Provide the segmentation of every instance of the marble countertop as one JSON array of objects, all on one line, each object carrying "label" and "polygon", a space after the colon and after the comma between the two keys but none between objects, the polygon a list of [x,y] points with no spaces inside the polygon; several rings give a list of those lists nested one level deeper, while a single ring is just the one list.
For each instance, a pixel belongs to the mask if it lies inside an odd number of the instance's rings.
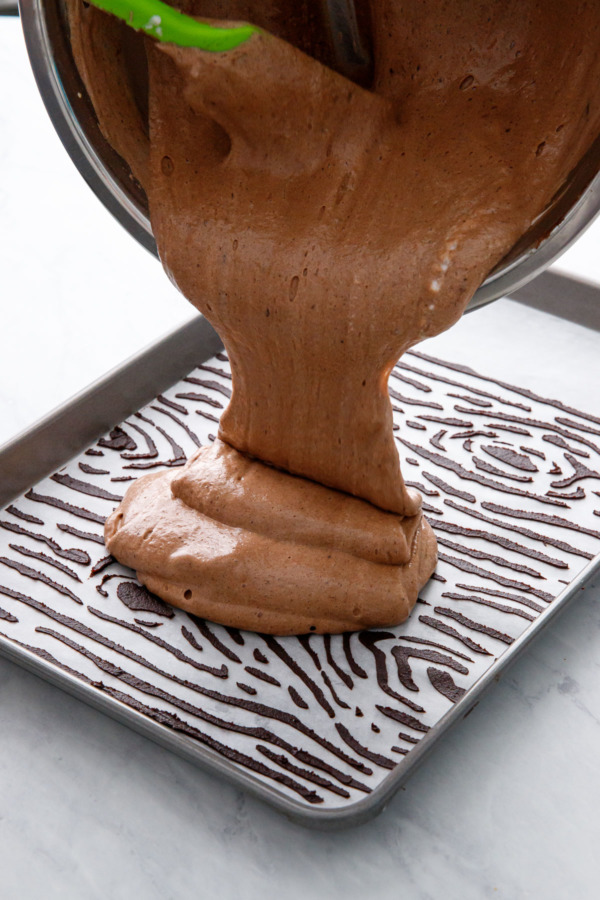
[{"label": "marble countertop", "polygon": [[[284,900],[359,897],[462,900],[488,898],[594,898],[598,896],[600,821],[600,678],[600,578],[527,651],[465,721],[448,735],[379,818],[359,828],[337,833],[309,832],[215,777],[206,774],[5,660],[0,659],[0,859],[2,900],[124,898],[140,895],[146,900],[195,897],[253,900],[274,889]],[[3,246],[2,289],[4,321],[0,339],[0,444],[121,360],[191,316],[186,303],[159,274],[157,263],[116,225],[80,179],[49,125],[27,64],[17,20],[0,19],[0,238]],[[593,249],[599,233],[597,225],[561,260],[561,268],[600,282],[600,267]],[[115,315],[126,325],[115,342],[109,328]]]}]

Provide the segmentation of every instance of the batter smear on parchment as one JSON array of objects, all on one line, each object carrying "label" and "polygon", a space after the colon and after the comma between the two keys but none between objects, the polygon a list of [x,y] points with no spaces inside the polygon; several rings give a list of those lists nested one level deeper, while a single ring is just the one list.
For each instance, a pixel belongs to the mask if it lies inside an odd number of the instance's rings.
[{"label": "batter smear on parchment", "polygon": [[600,7],[596,3],[520,0],[497,2],[379,0],[359,5],[359,16],[370,36],[374,61],[373,82],[359,87],[328,67],[332,59],[317,4],[188,1],[183,11],[202,17],[249,20],[267,29],[233,51],[217,55],[138,39],[114,19],[69,0],[74,53],[104,133],[144,187],[162,263],[176,285],[219,331],[231,360],[234,389],[214,446],[200,449],[183,469],[147,475],[132,486],[106,526],[107,547],[152,590],[173,604],[223,624],[279,634],[352,630],[403,622],[436,564],[436,544],[415,492],[404,487],[386,383],[392,366],[406,349],[454,324],[483,279],[544,209],[600,132]]}]

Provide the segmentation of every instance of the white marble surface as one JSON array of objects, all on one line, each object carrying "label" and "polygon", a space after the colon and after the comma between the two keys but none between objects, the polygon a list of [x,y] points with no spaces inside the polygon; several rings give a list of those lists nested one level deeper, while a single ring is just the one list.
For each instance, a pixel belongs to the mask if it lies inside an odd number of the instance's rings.
[{"label": "white marble surface", "polygon": [[[274,891],[284,900],[358,897],[461,900],[536,898],[594,900],[598,897],[600,822],[600,686],[600,579],[536,642],[468,718],[449,735],[377,820],[354,830],[330,835],[306,831],[221,781],[206,774],[0,658],[0,892],[1,900],[123,898],[142,897],[146,900],[195,897],[253,900]],[[157,264],[114,224],[77,175],[48,123],[27,67],[17,22],[0,18],[0,227],[4,324],[0,336],[0,443],[114,364],[190,316],[185,302],[157,275]],[[599,228],[595,226],[561,261],[561,268],[600,282],[600,264],[594,252]],[[133,325],[144,310],[143,327],[125,328],[119,341],[108,340],[111,315]],[[471,343],[479,318],[497,314],[484,311],[464,321],[462,335]],[[563,398],[575,397],[579,375],[574,368],[572,381],[564,386]],[[531,372],[531,386],[543,390],[543,374]],[[568,326],[568,339],[576,339],[577,326]]]}]

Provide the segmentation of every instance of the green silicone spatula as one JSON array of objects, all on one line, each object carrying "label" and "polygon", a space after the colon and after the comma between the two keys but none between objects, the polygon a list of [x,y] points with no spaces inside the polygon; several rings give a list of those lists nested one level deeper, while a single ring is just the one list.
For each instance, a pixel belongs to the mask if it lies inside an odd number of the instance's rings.
[{"label": "green silicone spatula", "polygon": [[231,27],[216,27],[203,23],[183,14],[160,0],[90,0],[91,4],[121,19],[133,29],[144,32],[159,41],[167,42],[186,47],[196,47],[204,51],[221,52],[233,49],[251,37],[259,29],[249,24]]}]

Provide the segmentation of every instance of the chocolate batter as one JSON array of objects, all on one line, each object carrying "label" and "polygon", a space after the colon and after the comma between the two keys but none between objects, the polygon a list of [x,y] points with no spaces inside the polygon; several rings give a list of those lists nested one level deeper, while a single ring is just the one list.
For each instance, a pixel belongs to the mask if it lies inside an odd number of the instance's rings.
[{"label": "chocolate batter", "polygon": [[213,449],[202,448],[181,472],[149,475],[136,483],[106,526],[107,547],[118,559],[136,569],[142,582],[169,602],[225,624],[281,634],[346,630],[398,623],[408,615],[436,562],[435,539],[420,511],[420,496],[405,487],[400,470],[387,387],[389,372],[406,348],[453,325],[486,275],[539,216],[600,132],[600,3],[523,0],[408,2],[385,0],[360,5],[359,16],[373,46],[373,83],[360,87],[335,72],[317,3],[288,4],[192,1],[184,9],[199,16],[249,20],[268,29],[229,53],[215,54],[140,41],[111,17],[70,0],[73,50],[104,132],[145,188],[161,260],[172,280],[219,331],[232,361],[233,393]]}]

